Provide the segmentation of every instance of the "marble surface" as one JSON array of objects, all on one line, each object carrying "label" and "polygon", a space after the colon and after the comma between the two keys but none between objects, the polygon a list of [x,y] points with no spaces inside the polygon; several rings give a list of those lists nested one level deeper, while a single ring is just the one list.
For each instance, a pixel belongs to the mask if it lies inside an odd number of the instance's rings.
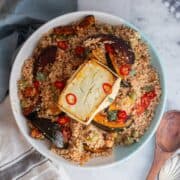
[{"label": "marble surface", "polygon": [[[180,102],[179,104],[180,96],[180,42],[180,23],[171,15],[169,13],[160,0],[104,0],[79,0],[79,10],[95,10],[107,12],[117,15],[131,22],[146,34],[152,42],[157,50],[161,58],[166,71],[166,75],[168,92],[168,100],[167,109],[180,109]],[[100,169],[102,168],[97,168],[97,170],[79,170],[72,168],[66,169],[69,175],[72,180],[79,180],[83,179],[90,180],[111,180],[109,179],[118,180],[118,179],[125,180],[145,180],[147,174],[152,162],[153,157],[154,143],[154,137],[140,150],[122,164],[117,165],[110,168]]]}]

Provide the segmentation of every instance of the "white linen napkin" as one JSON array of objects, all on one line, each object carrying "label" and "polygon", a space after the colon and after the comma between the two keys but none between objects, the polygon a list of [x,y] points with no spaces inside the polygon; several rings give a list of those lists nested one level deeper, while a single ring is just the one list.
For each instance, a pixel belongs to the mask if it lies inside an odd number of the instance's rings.
[{"label": "white linen napkin", "polygon": [[0,106],[0,179],[3,180],[69,180],[69,179],[63,167],[58,165],[58,166],[54,164],[49,160],[43,156],[32,147],[26,141],[20,132],[13,117],[10,105],[9,96]]}]

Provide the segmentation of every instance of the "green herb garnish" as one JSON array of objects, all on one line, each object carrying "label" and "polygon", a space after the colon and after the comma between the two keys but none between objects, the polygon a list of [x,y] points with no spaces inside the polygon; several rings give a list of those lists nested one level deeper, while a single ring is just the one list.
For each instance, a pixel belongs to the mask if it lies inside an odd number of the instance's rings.
[{"label": "green herb garnish", "polygon": [[110,97],[108,97],[108,100],[111,104],[114,100],[114,99]]},{"label": "green herb garnish", "polygon": [[133,68],[130,72],[130,76],[135,76],[136,74],[136,72]]},{"label": "green herb garnish", "polygon": [[45,73],[44,75],[42,72],[37,72],[36,77],[37,80],[40,81],[45,81],[46,79]]},{"label": "green herb garnish", "polygon": [[117,115],[118,111],[116,110],[111,110],[113,111],[109,111],[108,110],[107,115],[108,120],[113,121],[115,121],[117,119]]}]

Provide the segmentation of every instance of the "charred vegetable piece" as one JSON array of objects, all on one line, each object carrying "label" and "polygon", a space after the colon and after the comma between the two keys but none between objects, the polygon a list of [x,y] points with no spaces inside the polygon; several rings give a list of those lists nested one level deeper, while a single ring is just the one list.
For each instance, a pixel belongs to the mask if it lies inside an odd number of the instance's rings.
[{"label": "charred vegetable piece", "polygon": [[39,68],[42,68],[43,71],[43,69],[47,64],[51,64],[54,63],[54,62],[56,58],[57,51],[57,47],[55,46],[49,46],[45,48],[44,48],[39,56],[36,60],[34,64],[34,69],[33,73],[35,77],[36,75],[36,74]]},{"label": "charred vegetable piece", "polygon": [[[129,127],[133,121],[133,120],[129,118],[130,119],[127,119],[125,123],[122,123],[115,120],[111,121],[108,120],[106,116],[99,113],[100,114],[97,114],[94,118],[93,122],[94,124],[95,125],[100,128],[107,131],[119,131],[123,130],[123,128]],[[117,114],[116,115],[117,117]]]},{"label": "charred vegetable piece", "polygon": [[[104,47],[106,52],[106,57],[107,63],[110,68],[115,70],[119,75],[121,75],[119,71],[120,66],[125,65],[129,65],[130,67],[133,63],[134,64],[135,59],[135,55],[129,42],[119,37],[113,35],[107,34],[101,34],[93,36],[92,36],[87,39],[87,40],[91,40],[93,45],[93,42],[98,43],[104,43]],[[128,73],[125,73],[125,75],[129,74],[130,69],[128,67]],[[108,40],[108,44],[107,42]]]},{"label": "charred vegetable piece", "polygon": [[39,118],[37,114],[37,112],[33,111],[35,112],[32,112],[26,116],[28,120],[30,120],[33,125],[41,132],[43,133],[43,135],[59,148],[63,148],[65,146],[63,136],[61,132],[60,131],[59,125],[56,123],[52,123],[51,120],[43,118]]},{"label": "charred vegetable piece", "polygon": [[75,28],[74,30],[73,26],[69,26],[71,25],[67,26],[61,26],[54,28],[54,33],[58,35],[63,35],[67,36],[70,35],[74,35],[75,33]]},{"label": "charred vegetable piece", "polygon": [[95,23],[95,17],[93,15],[89,15],[87,16],[80,22],[79,27],[82,28],[87,28],[94,25]]},{"label": "charred vegetable piece", "polygon": [[112,71],[116,71],[113,65],[111,59],[113,58],[111,57],[110,57],[109,53],[106,52],[105,54],[106,60],[106,62],[108,66]]},{"label": "charred vegetable piece", "polygon": [[100,148],[96,149],[93,149],[84,144],[84,149],[87,151],[94,153],[101,153],[107,150],[109,148],[105,147]]}]

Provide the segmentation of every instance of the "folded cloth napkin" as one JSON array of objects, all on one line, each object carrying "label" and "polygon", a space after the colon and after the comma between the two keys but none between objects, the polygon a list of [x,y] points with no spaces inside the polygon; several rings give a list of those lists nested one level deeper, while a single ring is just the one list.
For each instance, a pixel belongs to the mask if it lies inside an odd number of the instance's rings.
[{"label": "folded cloth napkin", "polygon": [[19,47],[29,35],[43,23],[48,20],[60,15],[68,12],[77,10],[77,4],[76,0],[45,0],[47,1],[41,0],[0,0],[0,103],[7,93],[8,87],[9,74],[12,62],[12,56],[15,49]]},{"label": "folded cloth napkin", "polygon": [[0,106],[0,128],[1,126],[0,135],[0,179],[3,180],[67,180],[69,179],[64,170],[64,168],[57,165],[53,163],[49,160],[43,156],[28,144],[20,132],[14,120],[12,112],[10,106],[9,97],[7,97]]}]

